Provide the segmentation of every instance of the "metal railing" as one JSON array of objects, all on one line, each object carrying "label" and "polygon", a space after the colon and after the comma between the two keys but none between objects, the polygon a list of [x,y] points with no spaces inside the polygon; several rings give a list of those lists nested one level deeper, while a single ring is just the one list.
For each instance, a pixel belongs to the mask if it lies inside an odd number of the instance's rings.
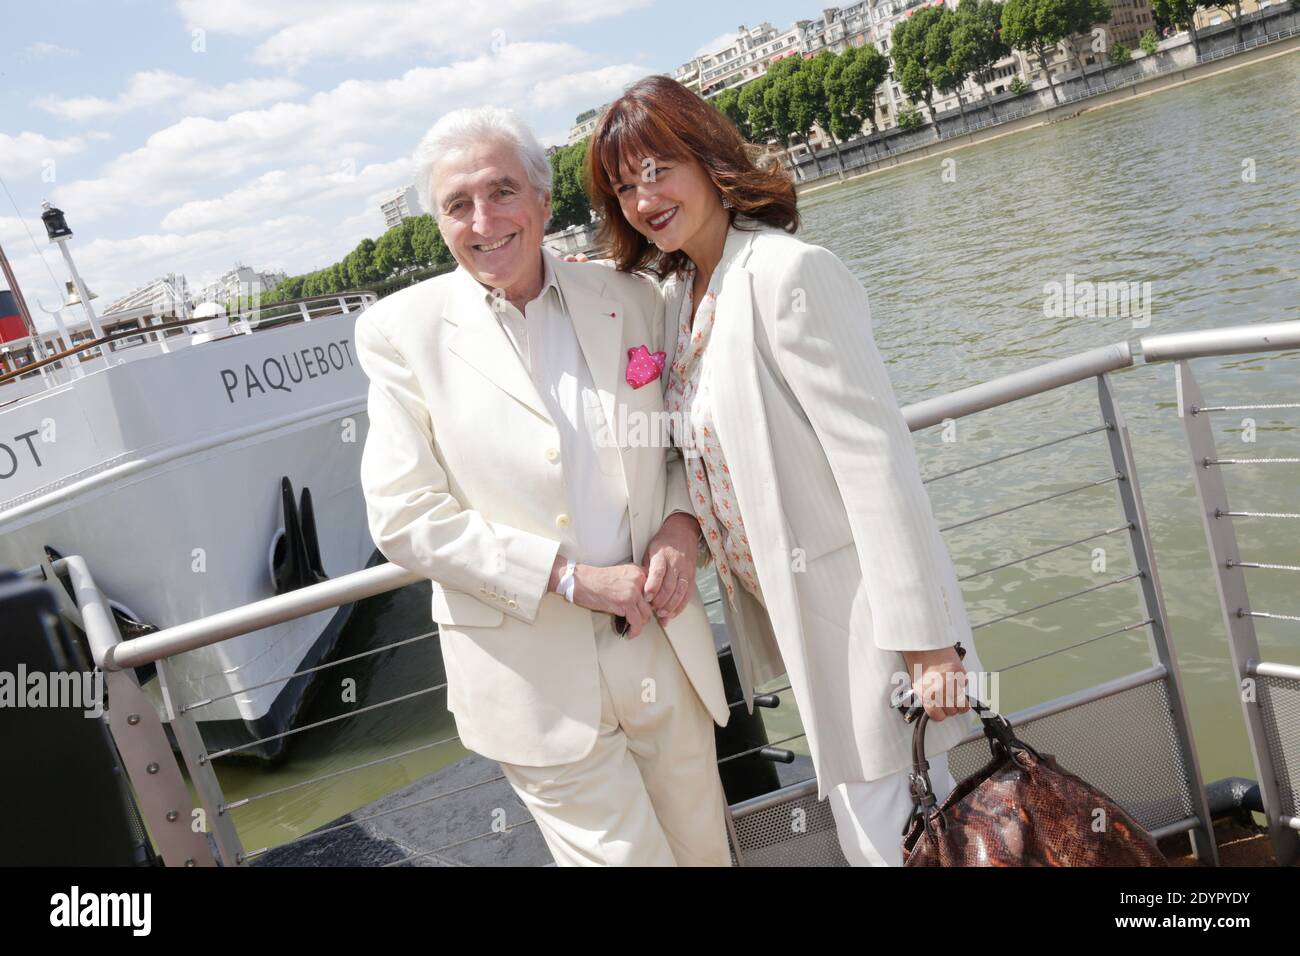
[{"label": "metal railing", "polygon": [[[1253,609],[1246,580],[1258,571],[1298,574],[1300,553],[1293,549],[1289,560],[1272,560],[1240,550],[1236,529],[1238,519],[1267,523],[1300,519],[1295,496],[1260,506],[1269,510],[1233,510],[1227,491],[1224,473],[1245,466],[1293,468],[1300,464],[1296,446],[1284,450],[1290,454],[1253,454],[1248,457],[1220,457],[1211,419],[1217,413],[1300,409],[1300,402],[1256,402],[1222,405],[1207,405],[1190,364],[1191,358],[1300,347],[1300,321],[1238,330],[1221,330],[1211,336],[1194,337],[1182,334],[1152,337],[1147,343],[1148,355],[1175,362],[1177,408],[1188,446],[1195,485],[1244,718],[1275,857],[1279,864],[1288,865],[1300,858],[1300,667],[1263,660],[1254,625],[1258,618],[1300,625],[1300,607],[1265,611]],[[1300,479],[1290,486],[1300,489]]]},{"label": "metal railing", "polygon": [[[82,363],[101,357],[106,368],[109,353],[117,354],[149,344],[150,339],[164,351],[168,351],[175,338],[170,333],[203,323],[218,321],[222,316],[185,318],[114,331],[92,339],[74,343],[56,353],[47,355],[0,375],[0,385],[39,374],[47,376],[47,388],[57,384],[49,374],[70,366],[76,375]],[[374,292],[358,291],[299,299],[247,309],[229,316],[227,328],[220,330],[230,335],[251,334],[264,326],[270,328],[364,310],[378,300]],[[106,323],[142,318],[147,319],[158,315],[153,306],[146,306],[119,313],[107,313],[101,319]]]},{"label": "metal railing", "polygon": [[[1055,483],[1043,494],[941,529],[947,532],[1107,487],[1113,487],[1121,516],[1043,549],[964,575],[964,581],[1028,563],[1082,543],[1116,536],[1127,541],[1136,571],[977,623],[971,629],[980,630],[1097,592],[1115,594],[1132,581],[1142,608],[1136,619],[1102,633],[1077,633],[1065,647],[1034,652],[1000,670],[1002,674],[1087,646],[1100,648],[1119,635],[1145,630],[1149,663],[1130,674],[1008,714],[1024,740],[1058,755],[1066,765],[1104,789],[1158,837],[1187,831],[1198,858],[1217,863],[1217,852],[1127,428],[1114,396],[1109,373],[1135,364],[1129,344],[1121,341],[905,407],[902,412],[914,432],[1091,380],[1095,384],[1099,421],[1093,425],[924,479],[928,484],[960,478],[977,470],[1096,437],[1104,438],[1106,466],[1087,482]],[[181,700],[171,660],[177,654],[422,581],[422,576],[388,563],[125,641],[83,558],[72,556],[28,570],[30,576],[69,574],[76,602],[66,610],[86,632],[95,664],[106,673],[111,730],[161,856],[168,865],[244,865],[268,849],[245,850],[231,814],[235,809],[454,741],[454,736],[230,802],[224,797],[212,763],[245,747],[208,752],[194,714],[213,700]],[[789,830],[789,802],[815,800],[815,781],[804,782],[732,807],[733,849],[738,861],[797,859],[808,850]],[[1300,346],[1300,321],[1143,338],[1144,361]],[[951,752],[949,768],[960,780],[988,760],[978,728]],[[1247,639],[1242,660],[1234,643],[1234,661],[1244,676],[1295,681],[1294,670],[1252,660]],[[420,698],[446,686],[438,684],[276,735],[284,736]],[[131,668],[156,661],[163,701],[162,717],[137,686]],[[814,857],[834,863],[839,853],[823,822],[807,832],[818,841]],[[198,798],[194,807],[160,721],[169,723]],[[464,791],[461,787],[383,813],[420,810]],[[190,826],[196,812],[202,812],[215,847],[215,858]],[[1266,718],[1248,711],[1261,736],[1295,734],[1294,727],[1268,729]],[[495,829],[407,858],[426,857],[470,841],[500,836]],[[365,653],[370,654],[431,637],[431,631]],[[275,679],[281,681],[344,662],[334,661]],[[773,813],[784,814],[785,830],[764,821]],[[294,843],[320,837],[319,830],[287,842]],[[502,780],[496,776],[471,784],[474,788]],[[509,825],[508,833],[530,824],[526,820]],[[354,818],[333,831],[363,823]],[[1108,721],[1117,734],[1100,731]],[[1278,824],[1294,827],[1294,816]]]}]

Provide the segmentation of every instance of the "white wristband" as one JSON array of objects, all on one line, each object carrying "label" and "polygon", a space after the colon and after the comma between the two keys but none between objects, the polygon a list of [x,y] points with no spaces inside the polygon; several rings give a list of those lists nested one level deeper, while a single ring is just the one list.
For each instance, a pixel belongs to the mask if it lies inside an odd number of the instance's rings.
[{"label": "white wristband", "polygon": [[573,603],[573,595],[575,583],[574,573],[575,573],[576,562],[572,560],[567,560],[565,568],[560,577],[557,588],[557,592],[563,596],[569,603]]}]

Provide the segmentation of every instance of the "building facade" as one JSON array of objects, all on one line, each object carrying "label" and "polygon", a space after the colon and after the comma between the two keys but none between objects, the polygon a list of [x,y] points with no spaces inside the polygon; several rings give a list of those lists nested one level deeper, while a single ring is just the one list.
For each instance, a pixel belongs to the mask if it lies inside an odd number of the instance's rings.
[{"label": "building facade", "polygon": [[588,110],[577,117],[574,125],[570,129],[566,145],[572,145],[581,141],[591,135],[601,115],[609,104],[606,103],[595,109]]},{"label": "building facade", "polygon": [[[1197,29],[1231,23],[1233,8],[1231,4],[1224,2],[1227,9],[1216,7],[1204,8],[1198,8],[1196,12],[1194,22]],[[1274,10],[1286,5],[1287,0],[1241,0],[1241,15],[1243,20],[1260,11]]]},{"label": "building facade", "polygon": [[215,302],[225,306],[247,298],[257,293],[271,291],[288,277],[285,272],[260,272],[237,262],[234,268],[223,275],[216,281],[201,289],[195,297],[195,304],[207,302]]},{"label": "building facade", "polygon": [[385,223],[385,230],[400,224],[404,219],[422,214],[422,210],[415,187],[410,184],[397,191],[387,199],[381,202],[380,207]]}]

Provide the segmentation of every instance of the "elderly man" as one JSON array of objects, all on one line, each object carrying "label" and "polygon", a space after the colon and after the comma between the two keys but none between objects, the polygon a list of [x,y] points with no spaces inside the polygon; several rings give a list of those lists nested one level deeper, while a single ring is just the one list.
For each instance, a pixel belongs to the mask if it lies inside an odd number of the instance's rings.
[{"label": "elderly man", "polygon": [[432,579],[432,619],[438,623],[447,679],[447,701],[464,745],[498,762],[560,864],[728,865],[725,802],[716,766],[713,723],[725,725],[729,715],[707,617],[693,586],[700,540],[681,464],[652,427],[628,428],[636,447],[618,441],[623,423],[660,423],[664,383],[650,355],[664,339],[663,301],[651,283],[595,265],[558,260],[540,247],[550,210],[550,165],[529,129],[510,111],[485,108],[448,113],[428,132],[417,151],[418,183],[459,268],[382,300],[357,321],[358,358],[369,379],[369,429],[360,470],[372,537],[388,560]]}]

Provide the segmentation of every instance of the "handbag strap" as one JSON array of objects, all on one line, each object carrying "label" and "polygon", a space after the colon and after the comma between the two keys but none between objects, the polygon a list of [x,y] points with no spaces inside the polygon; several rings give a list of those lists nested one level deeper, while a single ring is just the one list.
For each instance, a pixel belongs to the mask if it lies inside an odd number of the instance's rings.
[{"label": "handbag strap", "polygon": [[[906,835],[915,817],[920,816],[926,832],[930,832],[932,811],[937,805],[929,773],[929,763],[925,757],[924,742],[925,730],[931,718],[917,703],[909,713],[919,710],[920,714],[913,732],[912,748],[913,768],[909,776],[910,791],[913,798],[913,808],[906,821],[902,833]],[[1041,760],[1041,756],[1034,748],[1017,737],[1009,721],[973,697],[968,697],[971,708],[981,720],[983,731],[989,742],[991,754],[995,760],[1004,755],[1010,760],[1016,752],[1028,752]]]}]

